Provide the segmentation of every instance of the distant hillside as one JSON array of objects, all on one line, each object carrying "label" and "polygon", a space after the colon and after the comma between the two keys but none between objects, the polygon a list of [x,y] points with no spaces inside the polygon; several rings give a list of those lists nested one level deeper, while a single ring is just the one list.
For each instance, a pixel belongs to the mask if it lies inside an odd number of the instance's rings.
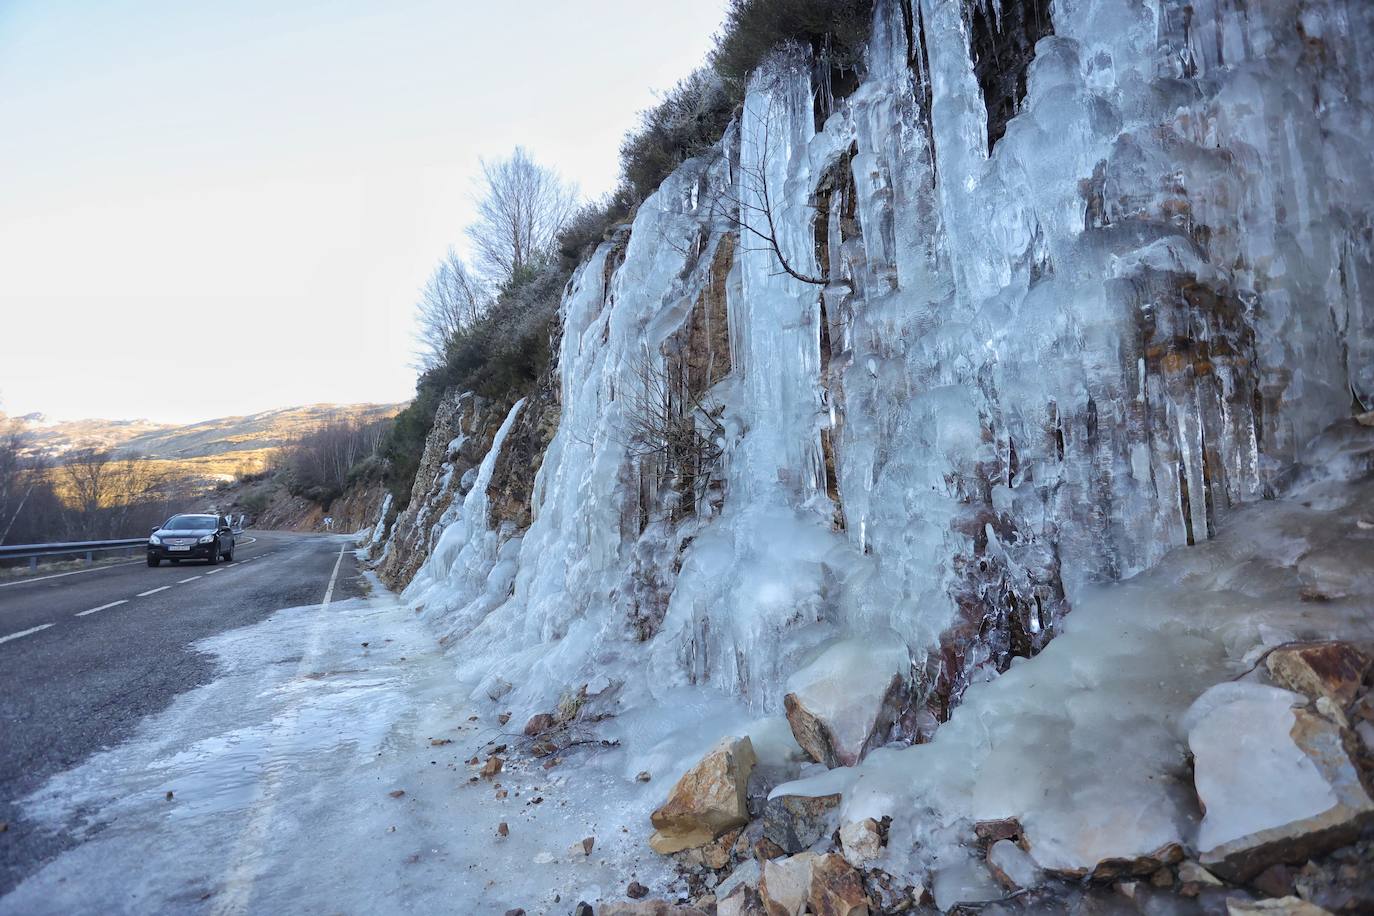
[{"label": "distant hillside", "polygon": [[145,420],[115,420],[93,419],[52,423],[28,422],[27,429],[33,448],[57,456],[75,449],[96,448],[135,452],[149,458],[168,460],[217,459],[213,464],[224,465],[224,459],[240,453],[257,453],[277,448],[326,423],[338,420],[351,420],[364,423],[392,418],[404,404],[316,404],[274,410],[250,415],[219,418],[187,425],[161,424]]}]

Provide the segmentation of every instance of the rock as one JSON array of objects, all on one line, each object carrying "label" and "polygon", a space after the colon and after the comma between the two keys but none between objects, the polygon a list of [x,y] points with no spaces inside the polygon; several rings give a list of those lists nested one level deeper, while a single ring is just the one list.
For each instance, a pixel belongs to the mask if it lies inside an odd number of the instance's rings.
[{"label": "rock", "polygon": [[842,826],[839,831],[843,857],[854,867],[864,867],[880,857],[882,850],[882,837],[879,823],[871,817],[863,820],[851,822]]},{"label": "rock", "polygon": [[834,831],[835,812],[841,800],[840,794],[821,796],[784,795],[770,798],[765,804],[762,816],[764,836],[773,842],[786,853],[795,853],[803,851]]},{"label": "rock", "polygon": [[526,916],[526,911],[522,908],[515,908],[506,910],[504,916]]},{"label": "rock", "polygon": [[791,857],[762,862],[759,894],[766,913],[770,916],[801,916],[807,902],[814,865],[819,856],[813,853],[805,852]]},{"label": "rock", "polygon": [[1323,642],[1275,649],[1268,655],[1266,663],[1269,673],[1278,684],[1313,698],[1327,697],[1342,709],[1353,701],[1372,661],[1368,655],[1350,644],[1341,642]]},{"label": "rock", "polygon": [[742,833],[742,828],[737,828],[723,834],[712,842],[700,847],[703,863],[706,867],[717,871],[727,867],[731,860],[735,844]]},{"label": "rock", "polygon": [[646,771],[640,771],[636,777],[636,781],[641,782],[649,782],[651,778],[650,772]]},{"label": "rock", "polygon": [[489,779],[501,772],[504,764],[503,758],[493,755],[487,759],[481,770],[481,776]]},{"label": "rock", "polygon": [[1024,831],[1022,826],[1016,818],[977,821],[974,826],[975,835],[982,846],[987,847],[1000,840],[1012,840],[1020,843],[1023,837]]},{"label": "rock", "polygon": [[1206,814],[1199,829],[1200,864],[1221,878],[1243,883],[1278,862],[1300,862],[1353,841],[1365,825],[1374,822],[1374,800],[1366,793],[1346,743],[1346,734],[1329,720],[1304,710],[1305,698],[1291,692],[1256,684],[1229,683],[1215,686],[1198,698],[1184,719],[1193,756],[1195,785]]},{"label": "rock", "polygon": [[1178,880],[1185,885],[1192,884],[1204,886],[1222,886],[1223,882],[1195,861],[1186,860],[1178,865]]},{"label": "rock", "polygon": [[786,855],[785,851],[764,835],[764,825],[762,820],[755,820],[746,826],[737,840],[733,852],[734,856],[741,859],[750,858],[760,861],[776,858]]},{"label": "rock", "polygon": [[631,881],[627,888],[626,893],[630,898],[638,900],[647,896],[649,892],[648,888],[637,881]]},{"label": "rock", "polygon": [[1287,897],[1258,901],[1247,901],[1236,898],[1228,898],[1226,902],[1228,916],[1331,916],[1329,911],[1304,901],[1296,897]]},{"label": "rock", "polygon": [[742,738],[726,737],[676,783],[664,805],[652,812],[651,821],[656,830],[650,841],[651,847],[662,855],[707,844],[723,833],[748,822],[746,789],[750,773],[757,761],[748,736]]},{"label": "rock", "polygon": [[596,916],[591,905],[585,902],[579,902],[576,906],[574,912],[574,916]]},{"label": "rock", "polygon": [[808,899],[809,910],[816,916],[869,916],[869,903],[860,874],[840,856],[835,854],[828,854],[817,859],[812,868]]},{"label": "rock", "polygon": [[815,760],[830,767],[851,766],[859,762],[871,748],[885,742],[903,704],[910,667],[908,649],[895,639],[889,646],[876,647],[855,639],[832,644],[819,658],[789,678],[784,702],[788,723],[799,745]]},{"label": "rock", "polygon": [[538,713],[530,718],[524,727],[523,732],[527,737],[535,737],[554,728],[557,722],[553,714],[547,713]]},{"label": "rock", "polygon": [[507,822],[500,822],[497,829],[498,836],[507,837],[509,834],[509,828]]},{"label": "rock", "polygon": [[583,854],[589,856],[591,853],[595,843],[595,836],[590,836],[583,839],[580,844]]},{"label": "rock", "polygon": [[1297,870],[1290,865],[1278,864],[1266,868],[1250,881],[1249,886],[1259,891],[1269,897],[1281,897],[1290,896],[1294,890]]},{"label": "rock", "polygon": [[646,900],[634,902],[619,902],[602,905],[600,916],[707,916],[705,911],[695,906],[678,905],[661,900]]},{"label": "rock", "polygon": [[716,909],[717,916],[768,916],[758,891],[754,887],[742,884],[734,888],[722,898],[718,898]]},{"label": "rock", "polygon": [[1114,881],[1124,878],[1142,878],[1151,877],[1162,868],[1182,861],[1184,854],[1182,847],[1172,842],[1150,853],[1134,857],[1111,858],[1102,860],[1096,864],[1089,874],[1089,879],[1094,882],[1103,883]]},{"label": "rock", "polygon": [[1150,877],[1151,883],[1154,887],[1164,889],[1173,887],[1175,882],[1175,876],[1171,869],[1163,867],[1154,872]]},{"label": "rock", "polygon": [[1374,409],[1355,415],[1354,419],[1360,425],[1368,427],[1374,427]]},{"label": "rock", "polygon": [[748,860],[738,866],[715,887],[715,894],[722,900],[731,896],[735,889],[742,885],[756,890],[761,878],[761,864],[756,860]]},{"label": "rock", "polygon": [[1030,888],[1040,884],[1040,869],[1030,854],[1008,839],[1001,839],[992,844],[989,848],[986,859],[989,870],[997,881],[1004,887],[1012,891]]},{"label": "rock", "polygon": [[507,724],[510,719],[512,714],[509,712],[502,712],[498,717],[498,724],[503,726]]}]

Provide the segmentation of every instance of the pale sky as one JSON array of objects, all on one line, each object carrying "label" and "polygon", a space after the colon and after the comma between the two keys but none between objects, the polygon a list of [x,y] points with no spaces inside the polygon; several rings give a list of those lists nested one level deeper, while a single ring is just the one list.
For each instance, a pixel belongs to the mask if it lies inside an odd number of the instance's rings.
[{"label": "pale sky", "polygon": [[414,391],[412,315],[418,291],[447,247],[462,247],[479,157],[500,157],[520,143],[593,196],[615,185],[619,139],[654,98],[703,61],[722,14],[724,0],[233,0],[0,0],[0,411],[62,419],[93,417],[187,421],[308,403],[407,400]]}]

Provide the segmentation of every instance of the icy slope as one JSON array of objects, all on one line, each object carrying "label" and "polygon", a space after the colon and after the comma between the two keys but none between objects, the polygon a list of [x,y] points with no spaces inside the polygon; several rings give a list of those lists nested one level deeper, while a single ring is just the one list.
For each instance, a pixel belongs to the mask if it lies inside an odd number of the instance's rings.
[{"label": "icy slope", "polygon": [[[1303,442],[1374,395],[1374,317],[1361,295],[1371,284],[1370,210],[1374,121],[1368,100],[1374,6],[1343,0],[1262,4],[1058,0],[1050,22],[1030,4],[880,0],[863,85],[828,112],[804,56],[784,53],[755,75],[740,121],[714,156],[686,163],[573,278],[562,308],[560,425],[539,469],[528,531],[452,534],[424,573],[426,610],[463,608],[440,623],[477,694],[532,713],[588,682],[621,684],[632,698],[686,683],[708,683],[762,710],[778,710],[786,677],[830,638],[897,631],[912,652],[928,723],[944,718],[967,686],[1041,650],[1093,584],[1143,571],[1174,546],[1207,541],[1236,505],[1274,492]],[[696,430],[655,429],[645,403]]]}]

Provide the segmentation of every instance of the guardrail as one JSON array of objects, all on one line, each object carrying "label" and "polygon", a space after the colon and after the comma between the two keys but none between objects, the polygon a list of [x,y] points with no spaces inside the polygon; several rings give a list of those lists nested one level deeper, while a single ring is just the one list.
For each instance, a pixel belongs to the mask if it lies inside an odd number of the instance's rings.
[{"label": "guardrail", "polygon": [[84,554],[87,562],[93,562],[95,553],[113,550],[134,549],[146,546],[148,537],[98,541],[0,546],[0,560],[28,559],[30,570],[36,569],[39,559],[45,557]]}]

